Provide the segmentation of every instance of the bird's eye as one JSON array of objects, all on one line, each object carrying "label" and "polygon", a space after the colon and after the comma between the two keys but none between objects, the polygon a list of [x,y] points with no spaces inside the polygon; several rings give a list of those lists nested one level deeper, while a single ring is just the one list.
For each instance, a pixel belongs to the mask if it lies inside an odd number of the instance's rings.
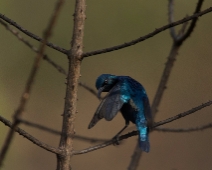
[{"label": "bird's eye", "polygon": [[104,85],[108,84],[108,80],[106,80],[108,79],[104,80]]}]

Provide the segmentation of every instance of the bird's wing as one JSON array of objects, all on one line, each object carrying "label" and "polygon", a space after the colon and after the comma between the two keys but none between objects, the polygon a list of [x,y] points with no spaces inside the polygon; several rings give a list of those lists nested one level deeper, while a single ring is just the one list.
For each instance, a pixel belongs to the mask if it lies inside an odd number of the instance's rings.
[{"label": "bird's wing", "polygon": [[102,106],[99,111],[103,114],[105,119],[108,121],[112,120],[116,115],[121,108],[125,102],[123,99],[125,94],[124,95],[122,91],[121,90],[121,85],[119,84],[115,86],[114,86],[107,96],[106,97],[104,101],[103,102]]},{"label": "bird's wing", "polygon": [[121,108],[125,102],[125,100],[123,100],[124,96],[121,91],[121,86],[119,83],[112,88],[102,101],[98,107],[88,127],[89,129],[93,127],[100,119],[104,118],[108,121],[112,120],[116,115]]}]

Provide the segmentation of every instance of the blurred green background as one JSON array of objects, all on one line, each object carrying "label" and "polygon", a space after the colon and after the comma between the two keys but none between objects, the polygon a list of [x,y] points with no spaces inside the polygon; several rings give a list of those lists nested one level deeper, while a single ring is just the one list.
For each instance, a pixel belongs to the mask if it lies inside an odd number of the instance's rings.
[{"label": "blurred green background", "polygon": [[[191,37],[185,42],[181,48],[161,104],[155,121],[159,121],[190,109],[202,103],[212,99],[212,92],[211,88],[212,82],[211,76],[212,70],[212,53],[211,42],[212,32],[211,13],[201,17]],[[85,52],[104,48],[130,41],[146,34],[163,25],[167,24],[167,1],[145,1],[137,0],[131,1],[115,0],[104,0],[100,1],[87,1],[84,47]],[[168,30],[154,37],[136,45],[117,51],[85,58],[82,63],[80,81],[94,88],[96,77],[103,73],[110,73],[120,75],[129,75],[143,84],[147,91],[151,102],[154,96],[172,43]],[[158,170],[167,170],[174,169],[187,170],[200,169],[209,170],[212,166],[211,158],[212,154],[212,131],[211,129],[200,132],[186,133],[179,134],[155,132],[150,134],[151,152],[143,154],[139,169]],[[33,62],[35,54],[1,25],[0,27],[0,114],[11,121],[12,115],[17,107]],[[36,79],[24,118],[30,121],[45,125],[54,129],[60,130],[61,126],[65,92],[65,77],[45,61],[43,61]],[[15,21],[26,29],[41,37],[54,7],[54,1],[35,1],[31,0],[23,1],[0,0],[0,12]],[[86,154],[73,157],[72,162],[73,169],[100,169],[104,170],[127,169],[138,137],[133,137],[122,142],[120,146],[112,146]],[[3,166],[4,170],[17,170],[28,169],[32,170],[45,169],[56,169],[56,156],[36,146],[21,136],[16,134]],[[124,121],[120,113],[112,122],[101,121],[89,131],[87,127],[99,103],[98,99],[83,88],[79,88],[78,112],[75,125],[77,134],[92,137],[96,137],[108,139],[114,136],[124,125]],[[72,35],[74,2],[66,1],[50,41],[66,49],[70,48],[70,42]],[[200,126],[212,122],[211,106],[189,116],[168,124],[163,127],[178,128],[186,128]],[[21,124],[23,129],[47,144],[57,147],[59,143],[59,137]],[[183,18],[186,14],[191,15],[195,8],[196,0],[187,1],[179,0],[175,2],[175,20]],[[66,69],[68,62],[66,56],[54,50],[48,48],[46,52],[51,58]],[[3,143],[9,128],[0,123],[0,147]],[[74,147],[77,151],[93,145],[89,143],[75,140]],[[212,1],[205,1],[202,10],[212,6]],[[29,38],[22,33],[23,37],[29,40],[33,45],[38,46],[38,42]],[[136,127],[131,124],[130,132]]]}]

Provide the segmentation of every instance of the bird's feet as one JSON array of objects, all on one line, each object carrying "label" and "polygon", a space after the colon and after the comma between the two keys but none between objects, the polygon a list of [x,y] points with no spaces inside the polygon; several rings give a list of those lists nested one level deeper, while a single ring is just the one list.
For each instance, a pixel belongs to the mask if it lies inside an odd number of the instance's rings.
[{"label": "bird's feet", "polygon": [[120,144],[119,137],[117,134],[116,137],[115,135],[112,139],[113,141],[113,145],[119,145]]}]

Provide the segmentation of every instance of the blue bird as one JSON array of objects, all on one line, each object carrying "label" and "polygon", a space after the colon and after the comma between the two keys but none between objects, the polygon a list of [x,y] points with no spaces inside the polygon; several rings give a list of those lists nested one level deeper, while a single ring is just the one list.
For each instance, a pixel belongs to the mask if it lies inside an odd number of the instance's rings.
[{"label": "blue bird", "polygon": [[114,138],[118,139],[118,137],[123,131],[129,125],[130,121],[135,124],[139,132],[139,145],[142,150],[149,153],[150,147],[149,140],[148,136],[150,123],[152,120],[151,112],[148,98],[145,90],[141,84],[135,80],[128,76],[117,76],[109,74],[102,74],[97,78],[96,83],[96,87],[98,91],[98,97],[100,98],[102,92],[109,92],[104,98],[101,102],[96,111],[88,127],[89,129],[93,127],[98,121],[104,118],[108,121],[111,121],[116,115],[120,111],[125,120],[125,125],[120,131]]}]

